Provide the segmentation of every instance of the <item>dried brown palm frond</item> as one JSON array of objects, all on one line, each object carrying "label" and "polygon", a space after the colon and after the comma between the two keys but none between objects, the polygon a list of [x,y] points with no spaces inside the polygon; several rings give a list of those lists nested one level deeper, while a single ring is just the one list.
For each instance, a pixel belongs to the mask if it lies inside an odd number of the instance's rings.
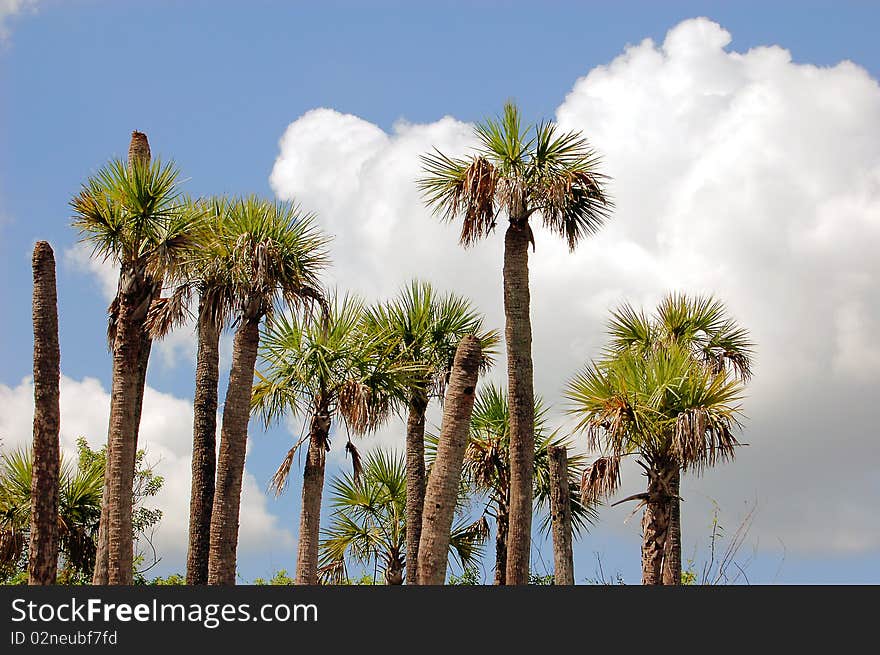
[{"label": "dried brown palm frond", "polygon": [[349,428],[359,435],[366,432],[371,423],[370,401],[371,391],[368,387],[355,380],[348,380],[341,387],[338,394],[338,409]]},{"label": "dried brown palm frond", "polygon": [[466,527],[462,534],[464,534],[478,542],[484,542],[490,537],[490,527],[487,519],[485,515],[482,515],[475,521]]},{"label": "dried brown palm frond", "polygon": [[356,481],[360,479],[363,473],[363,469],[361,456],[357,448],[349,439],[346,444],[345,449],[346,453],[350,455],[352,460],[353,476]]},{"label": "dried brown palm frond", "polygon": [[494,487],[496,482],[507,466],[507,451],[501,447],[498,439],[471,439],[466,447],[465,458],[465,469],[468,475],[480,489],[490,489]]},{"label": "dried brown palm frond", "polygon": [[674,426],[672,442],[673,453],[685,469],[700,473],[707,467],[713,466],[717,463],[733,459],[736,447],[740,445],[731,430],[731,420],[725,417],[717,417],[705,409],[691,409],[679,415]]},{"label": "dried brown palm frond", "polygon": [[318,568],[318,579],[320,584],[327,585],[336,585],[345,584],[347,576],[345,569],[345,563],[344,559],[338,559],[330,562]]},{"label": "dried brown palm frond", "polygon": [[498,179],[495,167],[486,159],[482,157],[476,157],[466,171],[461,188],[461,197],[457,200],[463,211],[463,221],[460,242],[463,246],[471,245],[491,231],[495,223],[495,213],[494,204],[495,192]]},{"label": "dried brown palm frond", "polygon": [[25,543],[24,534],[13,526],[5,529],[0,529],[0,566],[8,565],[17,561],[20,557],[23,551]]},{"label": "dried brown palm frond", "polygon": [[497,198],[500,206],[504,207],[510,219],[520,219],[528,217],[526,205],[526,183],[519,175],[508,175],[499,179],[496,185]]},{"label": "dried brown palm frond", "polygon": [[286,485],[295,455],[302,444],[308,439],[308,435],[305,435],[289,450],[279,467],[273,475],[269,484],[269,489],[275,492],[276,496],[280,495]]},{"label": "dried brown palm frond", "polygon": [[161,339],[175,328],[185,324],[190,315],[188,307],[190,293],[189,286],[181,285],[176,288],[171,296],[157,298],[153,300],[150,306],[145,324],[145,329],[153,339]]},{"label": "dried brown palm frond", "polygon": [[581,483],[581,499],[584,504],[591,504],[611,496],[620,486],[620,457],[608,456],[598,458],[584,470]]}]

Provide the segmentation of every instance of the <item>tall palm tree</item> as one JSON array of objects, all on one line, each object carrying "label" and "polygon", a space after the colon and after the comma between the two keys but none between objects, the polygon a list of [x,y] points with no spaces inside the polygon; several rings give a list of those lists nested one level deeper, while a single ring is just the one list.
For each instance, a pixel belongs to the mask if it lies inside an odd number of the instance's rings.
[{"label": "tall palm tree", "polygon": [[33,363],[34,379],[34,410],[32,455],[33,467],[31,495],[33,499],[31,515],[29,557],[29,584],[54,584],[56,579],[58,549],[57,530],[58,498],[58,481],[60,461],[59,431],[60,425],[59,393],[60,373],[60,358],[54,252],[47,241],[37,241],[33,254],[33,315],[34,349]]},{"label": "tall palm tree", "polygon": [[447,556],[456,508],[460,494],[463,460],[468,438],[468,430],[474,403],[476,385],[482,358],[479,339],[474,335],[465,335],[458,345],[449,380],[449,385],[444,402],[440,434],[437,443],[437,454],[426,487],[417,576],[419,585],[442,585],[446,578]]},{"label": "tall palm tree", "polygon": [[[509,451],[510,439],[509,401],[506,392],[492,383],[481,387],[476,397],[471,418],[469,439],[464,459],[463,480],[470,492],[487,499],[483,516],[491,518],[495,524],[496,538],[494,583],[501,586],[506,583],[507,538],[509,533],[511,480]],[[547,410],[539,397],[533,404],[533,416],[535,439],[533,490],[535,509],[542,515],[541,530],[547,532],[550,527],[549,507],[551,490],[549,452],[553,447],[570,446],[569,440],[548,429]],[[578,492],[584,460],[584,455],[572,454],[568,460],[572,525],[576,535],[582,532],[597,518],[593,505],[583,503]],[[427,438],[429,464],[436,456],[437,436],[429,434]]]},{"label": "tall palm tree", "polygon": [[[74,467],[62,460],[56,472],[56,484],[58,488],[58,501],[53,519],[57,532],[56,566],[59,553],[63,561],[63,569],[57,579],[68,579],[74,575],[80,576],[89,575],[94,565],[98,522],[100,517],[104,467],[100,462]],[[20,449],[0,455],[0,570],[9,570],[16,566],[28,541],[28,533],[32,520],[31,515],[36,509],[32,490],[35,471],[33,456],[26,449]],[[55,577],[45,584],[55,584]]]},{"label": "tall palm tree", "polygon": [[148,321],[152,338],[161,338],[186,319],[190,299],[194,295],[198,296],[197,325],[197,359],[195,377],[191,490],[186,582],[190,585],[207,585],[211,518],[214,498],[216,467],[216,440],[219,370],[219,340],[224,325],[229,322],[235,306],[235,285],[231,267],[225,256],[221,230],[231,203],[224,197],[214,197],[200,202],[204,222],[194,231],[192,248],[179,270],[172,295],[154,302],[150,310]]},{"label": "tall palm tree", "polygon": [[465,334],[476,334],[481,343],[485,368],[490,367],[498,339],[498,332],[483,330],[483,318],[467,299],[452,293],[441,295],[429,283],[413,280],[392,300],[368,309],[367,314],[368,329],[390,332],[398,345],[400,357],[413,364],[424,368],[424,374],[414,381],[409,391],[406,439],[406,576],[407,584],[415,584],[425,489],[425,415],[429,402],[435,398],[442,399],[458,343]]},{"label": "tall palm tree", "polygon": [[[630,351],[645,353],[676,343],[688,350],[693,358],[717,374],[730,374],[746,383],[750,379],[754,346],[747,331],[729,316],[725,304],[710,296],[691,296],[673,292],[662,299],[654,314],[649,317],[626,303],[613,313],[609,325],[611,340],[607,351],[612,354]],[[676,472],[669,481],[671,499],[669,535],[664,563],[663,584],[681,584],[680,474]]]},{"label": "tall palm tree", "polygon": [[223,413],[215,490],[211,518],[208,575],[208,584],[234,584],[235,578],[241,490],[256,360],[260,339],[260,322],[282,301],[294,307],[313,301],[323,301],[319,286],[319,276],[328,263],[326,246],[329,239],[319,231],[314,215],[303,212],[296,204],[266,201],[250,196],[232,202],[220,227],[216,258],[232,272],[235,306],[233,356]]},{"label": "tall palm tree", "polygon": [[[296,584],[317,584],[320,519],[325,467],[325,453],[330,449],[330,431],[334,421],[340,418],[349,433],[364,434],[376,430],[397,406],[405,402],[412,376],[421,371],[399,360],[389,334],[365,330],[363,301],[355,297],[334,295],[329,304],[329,314],[321,318],[300,314],[275,316],[266,326],[261,353],[264,364],[258,374],[259,380],[254,389],[253,404],[268,425],[290,413],[308,422],[308,433],[291,448],[271,482],[277,494],[285,486],[297,449],[307,440],[307,451],[303,481],[296,577]],[[349,439],[345,448],[352,456],[355,472],[360,471],[359,454]]]},{"label": "tall palm tree", "polygon": [[177,266],[181,255],[189,246],[191,229],[198,220],[180,198],[178,169],[172,164],[152,163],[136,148],[128,164],[115,160],[87,180],[71,202],[74,212],[73,225],[79,229],[83,240],[92,245],[94,255],[118,264],[120,271],[117,295],[111,305],[108,338],[112,352],[113,366],[107,466],[95,583],[132,584],[133,557],[131,499],[137,445],[137,436],[149,348],[149,336],[144,328],[149,307],[159,295],[164,275]]},{"label": "tall palm tree", "polygon": [[469,158],[456,158],[437,152],[423,157],[425,176],[418,182],[427,202],[443,220],[462,219],[460,243],[466,247],[491,234],[500,215],[507,215],[508,225],[505,234],[503,277],[511,425],[511,517],[507,579],[510,584],[528,584],[531,531],[533,451],[533,376],[528,265],[528,246],[535,243],[530,221],[533,215],[541,216],[544,227],[565,239],[572,251],[583,238],[597,231],[610,215],[611,203],[604,188],[607,178],[598,171],[599,159],[580,132],[561,133],[550,121],[524,127],[517,105],[506,103],[501,117],[486,120],[473,128],[479,145]]},{"label": "tall palm tree", "polygon": [[592,364],[567,384],[566,396],[571,404],[570,413],[578,418],[577,430],[585,431],[592,449],[607,453],[584,472],[584,496],[591,500],[614,492],[619,481],[619,458],[633,454],[648,477],[647,491],[622,500],[637,500],[646,508],[643,517],[642,584],[662,584],[663,563],[671,517],[672,483],[681,470],[701,471],[706,467],[733,458],[738,442],[734,435],[741,413],[742,381],[714,373],[693,358],[691,351],[676,342],[647,352],[624,351]]},{"label": "tall palm tree", "polygon": [[[346,561],[350,560],[364,567],[381,565],[386,584],[402,585],[405,564],[410,556],[407,547],[407,472],[404,458],[397,454],[378,450],[369,452],[364,459],[362,475],[347,473],[335,477],[331,482],[330,505],[333,509],[329,525],[323,532],[319,576],[323,582],[340,583],[347,580]],[[453,525],[449,553],[464,570],[474,569],[482,557],[482,545],[485,538],[484,522],[470,523],[462,519]]]}]

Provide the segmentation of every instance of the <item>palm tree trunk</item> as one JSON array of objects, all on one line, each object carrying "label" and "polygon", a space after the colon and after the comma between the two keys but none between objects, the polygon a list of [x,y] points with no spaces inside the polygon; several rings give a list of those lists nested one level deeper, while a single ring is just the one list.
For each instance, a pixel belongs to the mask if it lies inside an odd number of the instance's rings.
[{"label": "palm tree trunk", "polygon": [[511,479],[510,512],[506,580],[507,584],[528,585],[531,538],[534,447],[534,410],[533,369],[531,346],[530,301],[528,259],[530,232],[527,219],[511,220],[505,238],[504,267],[504,307],[506,320],[505,335],[507,346],[508,380],[510,412],[510,463]]},{"label": "palm tree trunk", "polygon": [[424,447],[426,400],[415,393],[409,402],[409,413],[407,423],[406,446],[406,584],[417,584],[417,572],[418,552],[421,530],[425,491],[425,458]]},{"label": "palm tree trunk", "polygon": [[503,505],[499,505],[496,520],[496,556],[494,580],[494,585],[506,585],[507,540],[509,529],[509,512],[506,501]]},{"label": "palm tree trunk", "polygon": [[670,480],[669,489],[672,496],[669,500],[670,506],[670,521],[669,530],[666,542],[666,550],[664,555],[663,574],[663,585],[680,585],[682,571],[681,548],[680,495],[680,471],[677,467]]},{"label": "palm tree trunk", "polygon": [[208,581],[208,566],[210,542],[210,527],[215,485],[216,459],[216,420],[218,397],[219,359],[220,327],[211,319],[203,297],[200,301],[198,328],[198,348],[194,402],[193,444],[189,534],[186,581],[188,585],[205,585]]},{"label": "palm tree trunk", "polygon": [[567,452],[565,446],[555,446],[548,449],[549,462],[551,514],[555,572],[554,581],[555,585],[575,585],[572,546],[572,527],[570,493],[568,474]]},{"label": "palm tree trunk", "polygon": [[[97,585],[110,584],[109,575],[109,547],[110,495],[109,491],[111,479],[114,474],[110,464],[113,451],[113,443],[108,439],[107,449],[105,455],[104,490],[102,495],[101,514],[96,545],[96,556],[92,584]],[[132,423],[133,445],[130,449],[131,459],[130,464],[133,486],[136,464],[137,448],[148,364],[152,341],[146,331],[141,328],[141,334],[139,340],[136,371],[134,407]],[[151,285],[149,278],[146,284]]]},{"label": "palm tree trunk", "polygon": [[[132,488],[136,463],[137,444],[151,340],[143,328],[143,320],[151,302],[162,284],[154,284],[152,279],[142,272],[137,273],[122,267],[116,301],[116,335],[111,346],[113,353],[113,374],[111,388],[111,414],[105,458],[104,483],[96,548],[96,557],[92,583],[96,585],[113,584],[110,573],[111,557],[111,522],[116,520],[119,525],[131,524],[131,498],[121,502],[115,492],[111,492],[111,487],[119,484],[120,480],[113,463],[130,461],[130,475]],[[137,285],[139,275],[144,287],[131,297],[132,313],[143,314],[127,333],[126,353],[120,355],[120,360],[136,360],[136,366],[121,370],[117,377],[117,345],[121,330],[123,289]],[[128,157],[129,171],[137,161],[149,165],[151,157],[150,147],[146,134],[134,130],[131,136]],[[126,445],[124,455],[115,454],[115,443],[123,439],[118,433],[120,425],[124,425],[124,432],[131,443]],[[131,555],[124,557],[125,561],[133,560],[133,540],[128,536],[129,547],[117,540],[117,549],[132,550]],[[132,570],[118,579],[127,580],[116,584],[131,584]],[[113,517],[116,511],[128,514],[128,519],[122,516]],[[123,477],[127,479],[129,464],[122,466],[126,473]],[[135,338],[139,341],[137,347],[132,342]],[[116,439],[112,437],[115,429],[117,433]]]},{"label": "palm tree trunk", "polygon": [[670,520],[670,508],[668,482],[672,475],[668,466],[659,466],[650,468],[646,504],[642,524],[643,534],[642,557],[642,585],[663,585],[663,563]]},{"label": "palm tree trunk", "polygon": [[325,455],[328,445],[328,438],[331,421],[327,407],[323,406],[316,411],[312,418],[306,462],[304,471],[299,529],[296,581],[296,585],[316,585],[318,581],[317,577],[320,527],[320,517],[325,469]]},{"label": "palm tree trunk", "polygon": [[211,517],[208,574],[208,585],[231,585],[235,584],[237,542],[238,538],[241,490],[243,476],[254,372],[259,342],[259,325],[260,317],[243,319],[235,335],[233,346],[233,357],[223,414],[215,493]]},{"label": "palm tree trunk", "polygon": [[427,483],[418,561],[418,583],[422,585],[440,585],[445,582],[450,535],[461,476],[464,454],[468,439],[470,423],[481,356],[481,347],[478,339],[472,335],[466,335],[461,341],[457,349],[446,395],[436,458]]},{"label": "palm tree trunk", "polygon": [[132,584],[133,562],[132,506],[137,433],[143,386],[141,380],[146,370],[143,354],[144,321],[153,293],[152,286],[145,281],[145,276],[130,265],[125,265],[120,275],[119,305],[113,355],[113,382],[111,394],[110,424],[105,479],[109,484],[105,488],[107,508],[107,584]]},{"label": "palm tree trunk", "polygon": [[33,307],[34,353],[33,358],[34,392],[33,448],[32,461],[30,536],[28,570],[30,585],[56,584],[58,544],[57,524],[58,520],[60,452],[59,442],[60,412],[59,404],[60,358],[58,331],[57,300],[54,253],[49,243],[38,240],[33,251]]}]

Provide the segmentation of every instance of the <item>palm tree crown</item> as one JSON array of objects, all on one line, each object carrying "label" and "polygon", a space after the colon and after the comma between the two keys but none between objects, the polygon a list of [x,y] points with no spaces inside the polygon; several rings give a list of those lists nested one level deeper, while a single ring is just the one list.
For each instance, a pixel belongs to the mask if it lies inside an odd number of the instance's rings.
[{"label": "palm tree crown", "polygon": [[[363,567],[375,562],[380,562],[388,584],[400,584],[406,555],[406,474],[404,458],[398,454],[374,449],[365,458],[362,476],[346,473],[336,477],[331,483],[330,505],[333,510],[328,528],[324,530],[321,545],[321,577],[328,582],[342,582],[346,577],[345,566],[347,557]],[[474,569],[480,560],[485,533],[479,528],[483,525],[459,520],[453,526],[450,541],[450,553],[464,569]]]},{"label": "palm tree crown", "polygon": [[[398,405],[406,401],[406,391],[414,375],[421,373],[423,369],[399,361],[387,333],[364,330],[364,302],[355,296],[334,294],[328,302],[329,315],[321,320],[304,312],[274,315],[268,322],[261,338],[261,353],[264,364],[257,373],[258,381],[254,386],[253,404],[268,425],[290,412],[299,417],[307,417],[326,410],[330,416],[340,416],[351,433],[362,434],[377,429]],[[275,490],[280,490],[287,476],[294,448],[274,480]]]},{"label": "palm tree crown", "polygon": [[468,247],[494,230],[499,212],[505,212],[511,222],[526,221],[534,212],[540,215],[546,228],[564,238],[572,251],[582,238],[597,231],[609,216],[612,204],[605,190],[606,176],[598,172],[599,158],[583,136],[575,131],[562,133],[553,122],[545,122],[524,126],[517,105],[507,102],[500,117],[487,119],[473,128],[478,144],[471,157],[451,157],[438,151],[422,157],[425,174],[418,182],[427,202],[443,220],[463,219],[460,242]]}]

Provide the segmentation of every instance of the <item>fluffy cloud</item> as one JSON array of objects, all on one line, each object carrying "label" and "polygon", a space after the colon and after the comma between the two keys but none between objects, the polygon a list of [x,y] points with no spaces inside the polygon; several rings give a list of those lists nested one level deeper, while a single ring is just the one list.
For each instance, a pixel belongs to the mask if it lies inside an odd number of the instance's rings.
[{"label": "fluffy cloud", "polygon": [[7,24],[9,18],[26,11],[31,11],[35,10],[37,4],[37,0],[0,0],[0,43],[4,42],[9,36],[10,30]]},{"label": "fluffy cloud", "polygon": [[[808,552],[859,552],[880,547],[880,526],[873,517],[878,476],[873,466],[876,430],[868,411],[880,378],[880,345],[873,336],[880,332],[880,264],[880,88],[865,70],[848,61],[826,68],[793,63],[789,52],[778,46],[756,48],[744,53],[729,51],[730,34],[708,19],[693,19],[672,28],[661,45],[646,39],[577,81],[555,114],[564,128],[583,130],[603,157],[616,207],[614,218],[600,234],[569,254],[563,242],[539,230],[530,264],[536,388],[548,401],[557,402],[565,380],[600,349],[608,310],[625,300],[651,308],[667,290],[715,293],[752,332],[758,347],[756,372],[745,405],[748,420],[738,461],[683,484],[689,499],[716,499],[724,509],[757,498],[758,510],[754,532],[765,544],[781,539],[789,550]],[[391,295],[409,278],[420,277],[469,295],[486,313],[490,324],[503,327],[500,232],[466,252],[457,246],[457,226],[440,224],[422,205],[414,181],[420,173],[418,155],[436,147],[447,153],[465,153],[472,142],[469,125],[448,117],[424,126],[398,122],[390,134],[360,118],[324,108],[308,112],[286,128],[269,182],[279,198],[294,198],[319,215],[326,229],[335,236],[333,282],[373,298]],[[685,506],[686,522],[702,531],[706,518],[692,509],[699,501]],[[619,511],[608,511],[603,529],[620,530]],[[401,443],[402,427],[388,429],[383,440]],[[638,476],[628,476],[626,487],[642,484]]]},{"label": "fluffy cloud", "polygon": [[[146,459],[165,480],[161,492],[150,502],[163,511],[163,516],[153,542],[163,559],[161,570],[171,572],[185,570],[189,513],[192,429],[192,402],[146,387],[139,445],[147,451]],[[61,419],[60,439],[65,456],[75,458],[75,442],[78,437],[85,436],[91,448],[99,448],[105,443],[109,416],[110,396],[97,379],[88,378],[78,381],[62,375],[60,399]],[[243,483],[239,551],[243,556],[285,554],[293,549],[294,539],[290,532],[279,525],[277,517],[268,511],[268,497],[260,488],[254,476],[246,470]],[[14,388],[0,384],[0,405],[5,409],[0,416],[0,435],[4,448],[29,444],[32,432],[33,410],[33,380],[26,379]]]}]

